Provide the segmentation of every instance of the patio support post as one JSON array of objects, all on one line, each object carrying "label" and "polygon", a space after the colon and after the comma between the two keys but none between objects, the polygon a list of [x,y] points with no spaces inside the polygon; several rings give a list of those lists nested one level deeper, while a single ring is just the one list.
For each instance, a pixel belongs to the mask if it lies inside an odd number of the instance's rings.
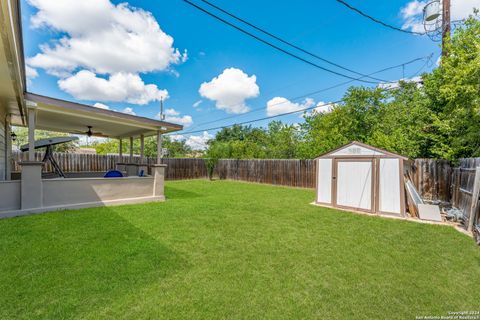
[{"label": "patio support post", "polygon": [[129,159],[128,163],[125,164],[125,169],[128,177],[129,176],[137,176],[139,173],[138,164],[134,163],[133,160],[133,137],[129,137]]},{"label": "patio support post", "polygon": [[129,149],[130,154],[129,157],[129,162],[132,163],[133,163],[133,137],[130,137],[129,140],[130,144]]},{"label": "patio support post", "polygon": [[5,166],[6,170],[5,171],[5,175],[4,179],[7,180],[11,180],[11,161],[12,147],[11,126],[11,116],[9,113],[6,117],[5,122]]},{"label": "patio support post", "polygon": [[119,157],[122,157],[123,155],[123,149],[122,142],[123,142],[121,138],[119,140]]},{"label": "patio support post", "polygon": [[162,143],[163,137],[160,130],[158,130],[157,133],[157,162],[155,163],[160,164],[162,161]]},{"label": "patio support post", "polygon": [[36,111],[36,104],[34,103],[27,103],[28,109],[28,145],[29,143],[28,160],[31,161],[35,161],[35,150],[34,145],[35,141]]},{"label": "patio support post", "polygon": [[165,172],[167,165],[165,164],[155,164],[151,166],[152,172],[153,178],[154,176],[154,181],[153,196],[158,198],[158,200],[163,200],[165,199],[164,194],[164,188]]},{"label": "patio support post", "polygon": [[118,160],[116,164],[116,170],[124,172],[126,171],[126,165],[123,161],[123,142],[122,138],[119,138],[119,155]]},{"label": "patio support post", "polygon": [[161,164],[162,158],[162,135],[160,129],[157,132],[157,163],[151,166],[151,169],[154,180],[153,196],[158,198],[160,201],[165,199],[164,193],[164,189],[165,171],[167,166],[165,164]]},{"label": "patio support post", "polygon": [[21,168],[21,210],[28,209],[41,208],[43,204],[43,198],[42,163],[41,161],[35,161],[35,134],[36,110],[37,104],[27,100],[28,120],[28,143],[29,147],[28,154],[28,161],[24,161],[20,162]]},{"label": "patio support post", "polygon": [[144,162],[144,136],[142,133],[140,136],[140,163],[143,164]]}]

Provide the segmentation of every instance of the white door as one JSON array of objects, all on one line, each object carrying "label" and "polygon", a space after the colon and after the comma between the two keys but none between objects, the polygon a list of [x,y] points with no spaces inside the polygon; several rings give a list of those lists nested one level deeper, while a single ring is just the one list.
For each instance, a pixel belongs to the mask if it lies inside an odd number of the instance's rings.
[{"label": "white door", "polygon": [[318,173],[317,180],[317,202],[327,204],[332,205],[332,163],[332,159],[318,159],[317,164],[317,169]]},{"label": "white door", "polygon": [[363,210],[372,211],[372,180],[373,161],[344,161],[340,160],[337,162],[336,189],[336,205],[346,207]]},{"label": "white door", "polygon": [[400,160],[395,158],[390,159],[380,159],[379,168],[379,210],[380,212],[401,214],[401,199],[400,176],[399,172],[400,168]]}]

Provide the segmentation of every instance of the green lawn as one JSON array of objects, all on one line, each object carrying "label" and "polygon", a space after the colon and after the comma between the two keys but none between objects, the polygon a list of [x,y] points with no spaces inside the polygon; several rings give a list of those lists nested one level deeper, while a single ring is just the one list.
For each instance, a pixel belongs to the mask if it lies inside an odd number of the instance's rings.
[{"label": "green lawn", "polygon": [[165,203],[157,203],[59,212],[4,220],[0,220],[0,319],[59,319],[64,318],[87,319],[249,319],[414,319],[416,315],[444,315],[449,311],[480,310],[480,249],[475,246],[473,240],[449,227],[429,225],[358,215],[309,205],[314,198],[314,191],[234,182],[193,180],[167,183]]}]

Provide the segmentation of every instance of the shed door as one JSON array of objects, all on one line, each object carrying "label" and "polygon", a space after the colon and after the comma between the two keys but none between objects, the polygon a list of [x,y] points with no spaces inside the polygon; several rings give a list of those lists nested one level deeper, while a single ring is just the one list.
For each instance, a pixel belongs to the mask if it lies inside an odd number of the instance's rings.
[{"label": "shed door", "polygon": [[373,211],[373,195],[372,191],[373,183],[373,160],[338,160],[336,168],[336,190],[336,205],[340,207],[346,207],[360,210]]},{"label": "shed door", "polygon": [[380,159],[379,166],[379,211],[385,213],[393,213],[400,214],[402,213],[401,204],[401,188],[404,187],[400,185],[400,160],[395,158],[388,158],[384,159]]}]

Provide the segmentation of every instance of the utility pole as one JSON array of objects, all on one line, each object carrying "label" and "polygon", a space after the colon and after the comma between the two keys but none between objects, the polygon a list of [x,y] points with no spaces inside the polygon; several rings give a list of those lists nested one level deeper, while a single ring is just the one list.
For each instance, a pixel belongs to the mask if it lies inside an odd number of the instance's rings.
[{"label": "utility pole", "polygon": [[165,120],[164,110],[163,101],[163,97],[161,97],[160,104],[160,120],[163,121]]},{"label": "utility pole", "polygon": [[442,57],[447,57],[448,53],[446,48],[447,42],[450,38],[451,28],[451,17],[450,13],[451,7],[451,1],[449,0],[443,0],[442,11]]}]

